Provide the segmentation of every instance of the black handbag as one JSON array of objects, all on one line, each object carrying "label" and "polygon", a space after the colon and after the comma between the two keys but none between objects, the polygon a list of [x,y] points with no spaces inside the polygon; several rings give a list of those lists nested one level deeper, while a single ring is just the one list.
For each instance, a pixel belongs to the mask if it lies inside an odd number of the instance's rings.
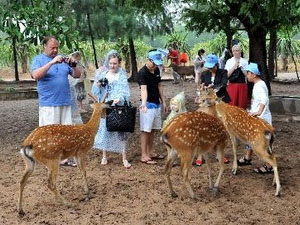
[{"label": "black handbag", "polygon": [[231,83],[245,83],[245,77],[241,69],[241,67],[237,67],[239,68],[235,69],[231,75],[231,76],[228,77],[228,81]]},{"label": "black handbag", "polygon": [[106,109],[106,123],[107,131],[113,132],[112,131],[124,132],[128,132],[133,133],[135,128],[136,112],[137,108],[131,105],[131,103],[127,104],[126,100],[124,106],[114,105],[116,106],[110,106],[110,107]]}]

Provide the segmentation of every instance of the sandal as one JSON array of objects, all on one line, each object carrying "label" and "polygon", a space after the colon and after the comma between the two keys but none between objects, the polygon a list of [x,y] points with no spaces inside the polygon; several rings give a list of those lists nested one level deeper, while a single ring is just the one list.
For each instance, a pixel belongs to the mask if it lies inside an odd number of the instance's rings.
[{"label": "sandal", "polygon": [[102,158],[101,163],[101,165],[107,165],[108,161],[107,162],[107,158]]},{"label": "sandal", "polygon": [[228,164],[229,163],[229,159],[226,157],[224,157],[224,164]]},{"label": "sandal", "polygon": [[59,164],[62,166],[66,166],[75,167],[78,165],[76,163],[70,160],[65,160],[67,161],[63,161]]},{"label": "sandal", "polygon": [[244,157],[240,158],[237,162],[237,163],[239,166],[243,166],[252,165],[251,160],[253,159],[247,159]]},{"label": "sandal", "polygon": [[123,160],[123,164],[126,169],[127,169],[131,168],[131,164],[127,161],[129,160]]},{"label": "sandal", "polygon": [[153,156],[152,155],[151,159],[156,160],[161,160],[165,158],[165,156],[164,155],[160,155],[158,154]]},{"label": "sandal", "polygon": [[274,171],[272,167],[268,167],[268,166],[264,164],[263,166],[255,168],[253,171],[256,173],[263,174],[272,174]]}]

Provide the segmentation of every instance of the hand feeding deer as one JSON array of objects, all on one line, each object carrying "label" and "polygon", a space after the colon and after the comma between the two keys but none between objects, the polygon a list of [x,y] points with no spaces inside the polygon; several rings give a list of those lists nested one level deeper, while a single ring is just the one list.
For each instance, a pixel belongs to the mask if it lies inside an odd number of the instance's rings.
[{"label": "hand feeding deer", "polygon": [[273,167],[274,173],[273,186],[276,182],[276,189],[275,196],[279,196],[281,188],[276,158],[272,151],[272,147],[274,140],[274,128],[269,124],[262,119],[257,117],[251,116],[244,110],[238,107],[227,104],[221,101],[216,95],[214,90],[210,89],[210,90],[201,93],[201,102],[199,110],[204,110],[204,111],[213,115],[217,115],[223,122],[230,136],[232,144],[234,158],[233,163],[233,167],[232,171],[234,175],[237,173],[237,139],[245,143],[249,144],[258,157]]},{"label": "hand feeding deer", "polygon": [[19,215],[24,215],[22,204],[23,192],[24,188],[29,177],[34,171],[36,162],[43,164],[48,168],[48,187],[63,204],[67,206],[72,206],[69,202],[64,199],[56,188],[56,179],[58,174],[60,161],[67,158],[74,157],[78,167],[83,177],[84,183],[84,189],[86,193],[86,199],[89,199],[90,195],[87,183],[85,165],[86,167],[86,155],[88,151],[93,145],[95,135],[98,129],[100,117],[104,108],[106,108],[106,105],[101,103],[97,103],[91,106],[94,108],[93,113],[90,119],[86,124],[78,125],[48,125],[39,127],[32,131],[30,135],[24,140],[20,152],[25,162],[26,166],[24,174],[20,182],[20,186],[18,204],[18,211]]},{"label": "hand feeding deer", "polygon": [[[202,112],[186,112],[188,113],[183,113],[174,118],[162,131],[161,140],[167,148],[168,154],[167,164],[165,170],[167,183],[172,197],[177,197],[177,195],[174,191],[171,183],[170,176],[172,166],[178,154],[181,160],[181,170],[183,177],[184,185],[193,199],[195,196],[189,180],[189,171],[194,157],[197,152],[202,154],[216,151],[219,159],[224,159],[224,150],[227,144],[228,136],[225,128],[221,121],[213,116]],[[219,160],[220,167],[218,176],[213,187],[212,184],[209,157],[207,157],[207,164],[209,179],[209,187],[216,193],[218,190],[219,183],[224,170],[224,160]]]}]

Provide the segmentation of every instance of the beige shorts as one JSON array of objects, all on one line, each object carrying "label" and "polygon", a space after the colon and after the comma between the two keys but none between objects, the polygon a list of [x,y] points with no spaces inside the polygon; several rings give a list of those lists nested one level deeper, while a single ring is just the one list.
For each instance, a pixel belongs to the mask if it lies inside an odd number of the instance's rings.
[{"label": "beige shorts", "polygon": [[42,106],[44,107],[39,107],[39,126],[43,126],[47,125],[56,124],[71,125],[72,123],[71,106],[56,106],[52,107]]},{"label": "beige shorts", "polygon": [[144,132],[149,132],[149,133],[153,130],[151,129],[156,129],[160,130],[162,125],[161,116],[161,108],[159,107],[160,108],[147,109],[147,111],[145,112],[141,112],[140,110],[140,130]]}]

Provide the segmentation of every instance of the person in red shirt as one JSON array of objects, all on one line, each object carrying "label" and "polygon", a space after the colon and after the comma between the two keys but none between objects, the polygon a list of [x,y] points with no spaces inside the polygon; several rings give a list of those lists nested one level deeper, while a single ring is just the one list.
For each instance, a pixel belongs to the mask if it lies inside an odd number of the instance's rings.
[{"label": "person in red shirt", "polygon": [[180,55],[179,59],[180,57],[180,62],[182,65],[182,62],[185,67],[185,63],[189,62],[188,61],[188,59],[189,57],[187,52],[183,51]]},{"label": "person in red shirt", "polygon": [[[179,54],[177,50],[173,47],[169,47],[168,60],[169,58],[171,60],[171,64],[173,64],[177,66],[179,65]],[[179,82],[180,76],[173,68],[173,70],[172,74],[174,79],[173,83],[176,84],[180,83]]]}]

